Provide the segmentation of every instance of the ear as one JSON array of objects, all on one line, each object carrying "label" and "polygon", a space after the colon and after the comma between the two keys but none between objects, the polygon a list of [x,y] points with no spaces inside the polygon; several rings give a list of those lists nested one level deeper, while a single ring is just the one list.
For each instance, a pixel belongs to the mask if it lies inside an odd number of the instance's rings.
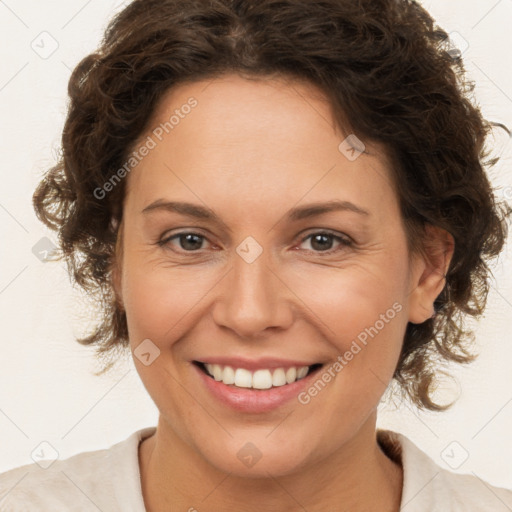
[{"label": "ear", "polygon": [[453,236],[444,229],[428,224],[425,228],[425,238],[423,242],[424,250],[419,254],[413,256],[414,261],[411,273],[409,304],[409,322],[416,324],[420,324],[432,317],[434,313],[434,302],[444,288],[446,281],[446,276],[455,247]]}]

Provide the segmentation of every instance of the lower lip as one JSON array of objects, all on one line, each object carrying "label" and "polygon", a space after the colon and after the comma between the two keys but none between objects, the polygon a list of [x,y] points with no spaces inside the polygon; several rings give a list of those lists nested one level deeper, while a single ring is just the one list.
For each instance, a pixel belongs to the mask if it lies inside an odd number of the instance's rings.
[{"label": "lower lip", "polygon": [[258,390],[250,388],[242,388],[224,384],[222,381],[217,381],[213,378],[207,375],[194,363],[193,367],[210,393],[222,403],[238,411],[249,413],[262,413],[274,410],[292,399],[297,397],[302,390],[310,384],[310,382],[322,367],[316,369],[305,377],[293,383],[264,390]]}]

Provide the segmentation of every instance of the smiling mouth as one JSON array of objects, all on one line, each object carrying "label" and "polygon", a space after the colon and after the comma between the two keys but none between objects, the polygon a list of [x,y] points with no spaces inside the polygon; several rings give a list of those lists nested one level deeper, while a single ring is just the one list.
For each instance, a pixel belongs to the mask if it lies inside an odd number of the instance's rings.
[{"label": "smiling mouth", "polygon": [[209,364],[198,361],[192,361],[197,366],[209,377],[228,386],[253,389],[258,390],[267,390],[272,388],[276,388],[288,385],[302,379],[319,370],[323,365],[319,363],[308,366],[266,369],[261,369],[253,371],[243,368],[235,368],[231,366],[215,364]]}]

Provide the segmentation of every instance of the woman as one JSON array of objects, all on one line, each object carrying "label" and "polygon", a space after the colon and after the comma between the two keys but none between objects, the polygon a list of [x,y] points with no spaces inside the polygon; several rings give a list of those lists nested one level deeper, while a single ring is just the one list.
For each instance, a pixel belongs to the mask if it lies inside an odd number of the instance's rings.
[{"label": "woman", "polygon": [[194,0],[135,0],[109,24],[102,46],[78,65],[69,82],[70,106],[63,137],[63,160],[49,171],[33,196],[40,220],[59,232],[62,252],[76,281],[103,303],[104,315],[96,330],[80,342],[97,346],[99,355],[114,354],[119,347],[130,347],[138,373],[160,413],[158,426],[141,430],[107,450],[81,453],[42,470],[33,464],[3,474],[0,498],[5,510],[198,510],[351,511],[512,510],[512,492],[482,482],[475,476],[457,475],[441,469],[402,434],[376,429],[376,406],[393,378],[420,408],[442,410],[432,397],[438,369],[444,361],[470,362],[471,333],[463,330],[463,316],[479,316],[485,305],[489,262],[505,245],[507,208],[495,202],[484,168],[484,143],[491,127],[468,99],[463,64],[426,11],[413,1],[279,0]]}]

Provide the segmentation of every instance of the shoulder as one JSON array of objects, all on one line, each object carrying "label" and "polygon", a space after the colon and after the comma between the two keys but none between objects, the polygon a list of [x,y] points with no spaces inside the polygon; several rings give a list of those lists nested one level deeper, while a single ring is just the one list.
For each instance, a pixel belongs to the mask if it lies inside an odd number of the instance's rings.
[{"label": "shoulder", "polygon": [[490,512],[512,512],[512,490],[493,486],[475,475],[454,473],[439,466],[425,453],[409,439],[405,435],[386,430],[378,430],[378,439],[385,452],[390,454],[391,458],[398,458],[402,464],[404,477],[401,506],[400,510],[404,512]]},{"label": "shoulder", "polygon": [[138,447],[140,440],[152,434],[156,427],[149,427],[135,432],[124,440],[108,448],[76,454],[66,459],[45,463],[46,461],[21,466],[0,474],[0,512],[43,510],[67,510],[86,511],[109,510],[144,511],[138,462]]},{"label": "shoulder", "polygon": [[0,511],[4,512],[18,510],[36,510],[36,506],[43,510],[50,510],[57,505],[71,509],[86,510],[87,501],[92,499],[93,503],[102,467],[109,463],[109,449],[95,451],[80,453],[67,459],[54,461],[46,468],[35,463],[18,467],[0,475]]}]

